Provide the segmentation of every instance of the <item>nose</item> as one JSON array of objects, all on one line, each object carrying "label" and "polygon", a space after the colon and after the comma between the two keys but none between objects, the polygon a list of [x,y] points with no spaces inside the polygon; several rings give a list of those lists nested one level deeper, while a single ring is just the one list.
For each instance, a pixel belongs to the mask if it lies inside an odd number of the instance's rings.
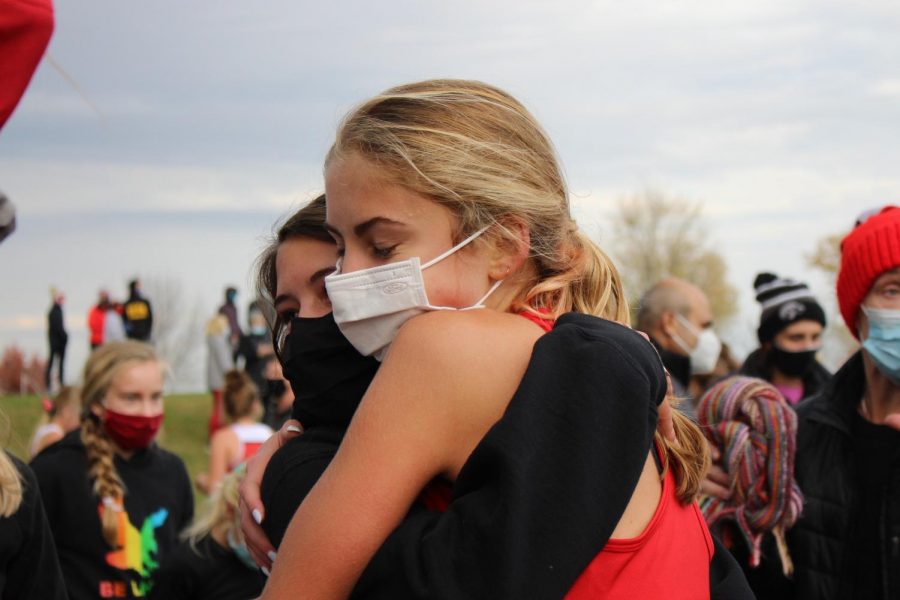
[{"label": "nose", "polygon": [[159,415],[162,411],[162,404],[160,400],[155,400],[151,398],[144,398],[141,402],[139,415],[147,417],[153,417]]}]

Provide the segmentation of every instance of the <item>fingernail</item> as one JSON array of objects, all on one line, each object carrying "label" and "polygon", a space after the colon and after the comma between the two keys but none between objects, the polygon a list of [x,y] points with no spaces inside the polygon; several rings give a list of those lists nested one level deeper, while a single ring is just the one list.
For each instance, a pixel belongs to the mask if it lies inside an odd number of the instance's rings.
[{"label": "fingernail", "polygon": [[290,425],[286,428],[288,432],[299,433],[303,433],[303,429],[301,427],[294,425]]},{"label": "fingernail", "polygon": [[253,509],[252,513],[251,513],[254,520],[258,525],[261,525],[262,519],[262,515],[260,510],[258,509]]},{"label": "fingernail", "polygon": [[260,567],[260,569],[265,576],[268,577],[270,576],[270,571],[265,567]]},{"label": "fingernail", "polygon": [[273,562],[276,560],[277,554],[275,551],[270,551],[267,554],[268,559]]}]

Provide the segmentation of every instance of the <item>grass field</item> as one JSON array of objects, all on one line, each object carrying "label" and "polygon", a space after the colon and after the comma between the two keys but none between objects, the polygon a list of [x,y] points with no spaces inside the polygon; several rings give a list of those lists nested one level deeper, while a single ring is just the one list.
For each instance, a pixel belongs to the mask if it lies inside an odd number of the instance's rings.
[{"label": "grass field", "polygon": [[[165,400],[165,418],[163,428],[158,439],[160,445],[181,457],[184,461],[193,480],[197,473],[206,470],[208,465],[207,438],[207,427],[211,406],[211,398],[204,394],[168,395]],[[0,444],[17,456],[27,461],[29,444],[36,425],[41,417],[42,410],[39,396],[0,396],[0,412],[9,422],[0,427]],[[195,488],[195,501],[200,502],[205,497]]]}]

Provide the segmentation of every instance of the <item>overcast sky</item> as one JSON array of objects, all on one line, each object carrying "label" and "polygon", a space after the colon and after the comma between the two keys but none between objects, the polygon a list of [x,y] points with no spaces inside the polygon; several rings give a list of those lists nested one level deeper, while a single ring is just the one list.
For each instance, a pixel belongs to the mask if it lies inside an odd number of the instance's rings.
[{"label": "overcast sky", "polygon": [[276,219],[322,190],[321,162],[340,117],[356,103],[391,85],[432,77],[478,78],[503,87],[522,100],[549,131],[563,160],[578,221],[602,243],[609,235],[609,214],[618,199],[648,187],[703,203],[712,242],[729,261],[729,278],[741,292],[741,314],[726,334],[740,351],[749,351],[758,310],[750,291],[754,273],[766,269],[809,281],[828,302],[833,293],[803,260],[821,236],[847,229],[861,210],[898,200],[900,185],[900,7],[894,2],[677,1],[589,2],[488,1],[300,2],[171,1],[129,2],[84,0],[58,3],[49,55],[76,83],[82,95],[45,59],[20,105],[0,135],[0,188],[17,204],[19,230],[0,247],[0,349],[12,343],[43,354],[49,284],[66,291],[70,374],[79,371],[88,347],[83,318],[101,286],[120,296],[132,275],[181,281],[187,310],[214,311],[225,283],[238,284],[247,302],[250,266]]}]

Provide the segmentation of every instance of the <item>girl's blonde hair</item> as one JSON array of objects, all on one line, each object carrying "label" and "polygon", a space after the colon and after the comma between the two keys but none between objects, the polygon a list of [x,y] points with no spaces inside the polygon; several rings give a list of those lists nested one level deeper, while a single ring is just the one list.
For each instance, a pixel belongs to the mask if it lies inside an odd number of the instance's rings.
[{"label": "girl's blonde hair", "polygon": [[107,343],[95,350],[88,359],[84,368],[81,396],[83,408],[81,438],[85,447],[88,464],[88,475],[93,481],[93,492],[103,501],[102,522],[103,537],[111,547],[118,547],[117,532],[118,513],[124,508],[125,487],[115,467],[114,460],[114,447],[99,418],[91,409],[95,406],[101,406],[115,377],[126,368],[148,362],[159,363],[159,359],[151,346],[141,342],[127,340]]},{"label": "girl's blonde hair", "polygon": [[[14,514],[18,509],[21,503],[23,491],[21,475],[15,465],[2,447],[0,447],[0,517],[8,517]],[[8,432],[8,419],[4,413],[0,411],[0,427],[4,432]]]},{"label": "girl's blonde hair", "polygon": [[[386,181],[414,191],[446,207],[456,217],[457,241],[485,227],[498,244],[519,244],[519,238],[509,225],[514,221],[525,225],[529,233],[532,274],[511,309],[541,313],[553,319],[570,310],[629,324],[629,311],[619,275],[610,258],[572,221],[565,182],[553,147],[546,133],[524,106],[504,91],[481,82],[461,80],[430,80],[391,88],[361,105],[344,118],[325,163],[356,154],[379,168]],[[675,424],[679,445],[672,445],[657,434],[657,439],[676,472],[679,496],[683,501],[695,498],[709,460],[701,430],[676,411]]]},{"label": "girl's blonde hair", "polygon": [[221,529],[226,536],[231,536],[235,543],[243,543],[238,505],[239,497],[239,486],[246,470],[242,464],[223,478],[206,502],[206,508],[201,514],[197,516],[192,524],[182,532],[181,537],[187,540],[195,550],[199,540],[217,529]]}]

